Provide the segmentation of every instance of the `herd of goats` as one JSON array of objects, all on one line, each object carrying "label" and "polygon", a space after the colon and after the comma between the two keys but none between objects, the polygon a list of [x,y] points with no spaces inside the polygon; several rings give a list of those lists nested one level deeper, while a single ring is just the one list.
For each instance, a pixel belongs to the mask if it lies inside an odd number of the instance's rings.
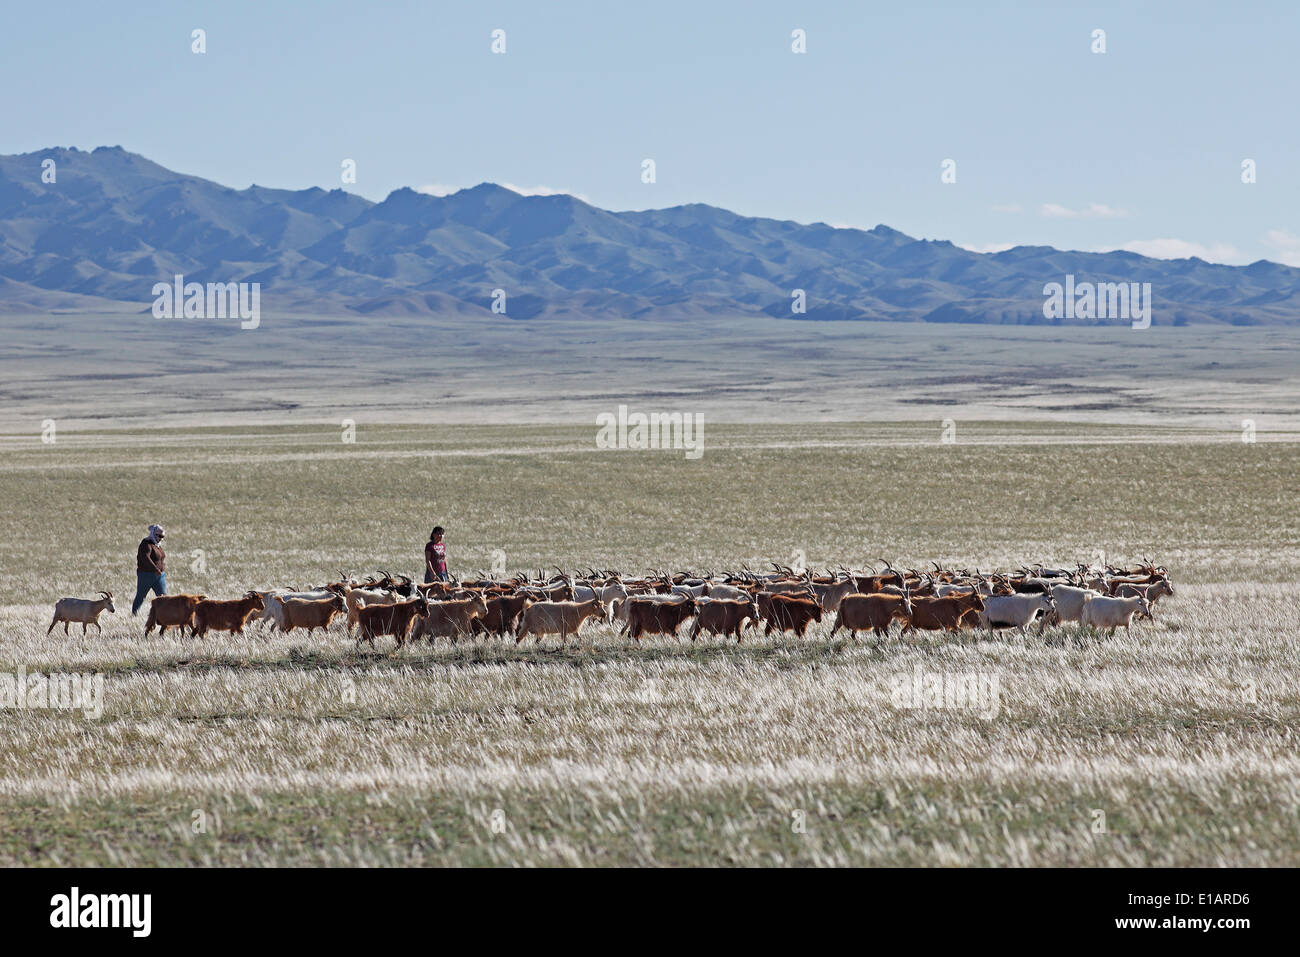
[{"label": "herd of goats", "polygon": [[[424,583],[385,572],[359,580],[348,574],[317,589],[250,591],[237,600],[215,600],[192,594],[158,596],[151,602],[145,634],[174,627],[202,639],[210,630],[240,633],[251,621],[284,633],[328,628],[339,616],[345,617],[347,634],[374,647],[377,636],[393,636],[398,650],[409,641],[486,636],[524,638],[556,635],[563,646],[588,618],[620,627],[620,633],[639,641],[642,635],[678,635],[688,620],[692,642],[703,632],[740,640],[746,628],[803,636],[810,625],[834,614],[832,637],[843,628],[855,639],[866,630],[883,639],[897,620],[902,632],[1019,629],[1022,633],[1037,621],[1039,631],[1070,622],[1094,629],[1129,628],[1134,617],[1152,619],[1155,604],[1175,592],[1166,569],[1147,561],[1130,568],[1081,564],[1068,568],[1035,565],[1006,575],[938,567],[929,572],[898,568],[886,562],[882,571],[828,570],[821,576],[773,563],[773,571],[706,574],[656,572],[639,578],[590,568],[585,574],[556,573]],[[47,634],[60,622],[96,626],[103,610],[114,611],[110,591],[95,599],[60,598]]]}]

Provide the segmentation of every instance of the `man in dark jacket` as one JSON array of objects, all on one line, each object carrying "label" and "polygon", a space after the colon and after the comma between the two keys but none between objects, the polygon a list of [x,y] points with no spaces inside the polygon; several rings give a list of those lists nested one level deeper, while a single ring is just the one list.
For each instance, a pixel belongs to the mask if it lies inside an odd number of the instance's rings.
[{"label": "man in dark jacket", "polygon": [[137,591],[132,607],[132,615],[136,615],[151,589],[158,595],[166,595],[165,564],[165,554],[161,546],[164,535],[164,529],[157,524],[149,525],[149,534],[140,542],[137,552]]}]

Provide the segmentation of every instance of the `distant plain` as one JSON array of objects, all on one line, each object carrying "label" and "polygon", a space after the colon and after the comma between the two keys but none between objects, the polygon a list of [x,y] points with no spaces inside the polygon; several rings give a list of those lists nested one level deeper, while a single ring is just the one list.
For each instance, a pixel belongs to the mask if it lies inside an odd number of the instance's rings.
[{"label": "distant plain", "polygon": [[624,402],[644,410],[698,411],[714,422],[941,420],[1073,421],[1187,426],[1239,434],[1243,417],[1253,419],[1261,435],[1300,431],[1299,327],[1049,327],[721,318],[707,322],[655,320],[579,321],[366,316],[337,317],[265,316],[258,329],[240,330],[234,321],[160,320],[147,313],[0,317],[0,432],[32,432],[49,416],[68,428],[126,429],[209,424],[325,424],[351,418],[360,423],[584,423]]},{"label": "distant plain", "polygon": [[[103,716],[36,710],[7,711],[0,736],[0,864],[534,864],[1293,865],[1300,863],[1299,626],[1287,596],[1300,581],[1299,453],[1294,331],[916,326],[763,320],[572,325],[556,322],[267,318],[258,331],[164,326],[147,315],[6,318],[0,363],[0,671],[99,673],[106,679]],[[454,571],[574,566],[716,570],[805,558],[810,565],[940,562],[991,569],[1025,562],[1153,558],[1168,565],[1179,589],[1152,622],[1107,641],[1078,633],[850,642],[817,624],[806,639],[633,643],[605,625],[588,626],[581,647],[488,642],[357,653],[339,627],[324,635],[150,638],[129,614],[135,545],[149,520],[167,525],[171,588],[230,598],[253,586],[320,583],[343,570],[415,573],[430,522],[446,524]],[[705,453],[596,449],[594,416],[625,403],[640,410],[705,414]],[[999,713],[896,706],[891,683],[916,674],[997,676]],[[45,634],[54,599],[106,588],[116,595],[102,634]],[[43,420],[55,420],[55,442],[41,442]],[[343,442],[342,419],[356,422],[355,443]]]}]

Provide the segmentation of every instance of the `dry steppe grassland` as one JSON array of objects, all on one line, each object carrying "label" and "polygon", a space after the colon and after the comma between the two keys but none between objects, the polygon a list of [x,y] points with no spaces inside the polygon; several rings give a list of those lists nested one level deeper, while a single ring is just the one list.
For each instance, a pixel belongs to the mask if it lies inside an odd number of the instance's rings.
[{"label": "dry steppe grassland", "polygon": [[[1300,865],[1300,622],[1292,600],[1300,574],[1299,447],[1292,436],[1244,443],[1232,429],[960,421],[955,444],[941,443],[938,417],[925,423],[709,424],[705,455],[595,449],[593,426],[359,425],[354,445],[341,443],[336,425],[70,429],[45,446],[34,430],[0,437],[0,672],[102,674],[102,712],[12,709],[0,713],[0,864],[191,864]],[[431,523],[445,524],[453,571],[550,566],[717,570],[804,557],[812,567],[879,560],[1010,568],[1022,562],[1154,558],[1169,567],[1178,590],[1148,622],[1106,641],[1068,628],[1046,641],[1032,634],[853,642],[815,625],[807,638],[632,642],[590,623],[579,646],[491,641],[357,653],[343,633],[144,638],[143,619],[129,616],[135,546],[151,520],[167,526],[170,589],[233,598],[248,588],[319,583],[344,570],[416,573]],[[909,675],[996,679],[996,710],[900,705],[891,690]],[[106,589],[116,596],[102,632],[45,635],[54,599]]]}]

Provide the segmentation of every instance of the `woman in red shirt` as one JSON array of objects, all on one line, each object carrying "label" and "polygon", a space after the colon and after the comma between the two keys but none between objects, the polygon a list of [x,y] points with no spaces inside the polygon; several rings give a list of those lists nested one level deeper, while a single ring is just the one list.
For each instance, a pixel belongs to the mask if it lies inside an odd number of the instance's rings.
[{"label": "woman in red shirt", "polygon": [[426,571],[425,582],[442,581],[449,581],[446,560],[446,547],[443,543],[444,529],[440,525],[432,530],[430,538],[425,547]]}]

